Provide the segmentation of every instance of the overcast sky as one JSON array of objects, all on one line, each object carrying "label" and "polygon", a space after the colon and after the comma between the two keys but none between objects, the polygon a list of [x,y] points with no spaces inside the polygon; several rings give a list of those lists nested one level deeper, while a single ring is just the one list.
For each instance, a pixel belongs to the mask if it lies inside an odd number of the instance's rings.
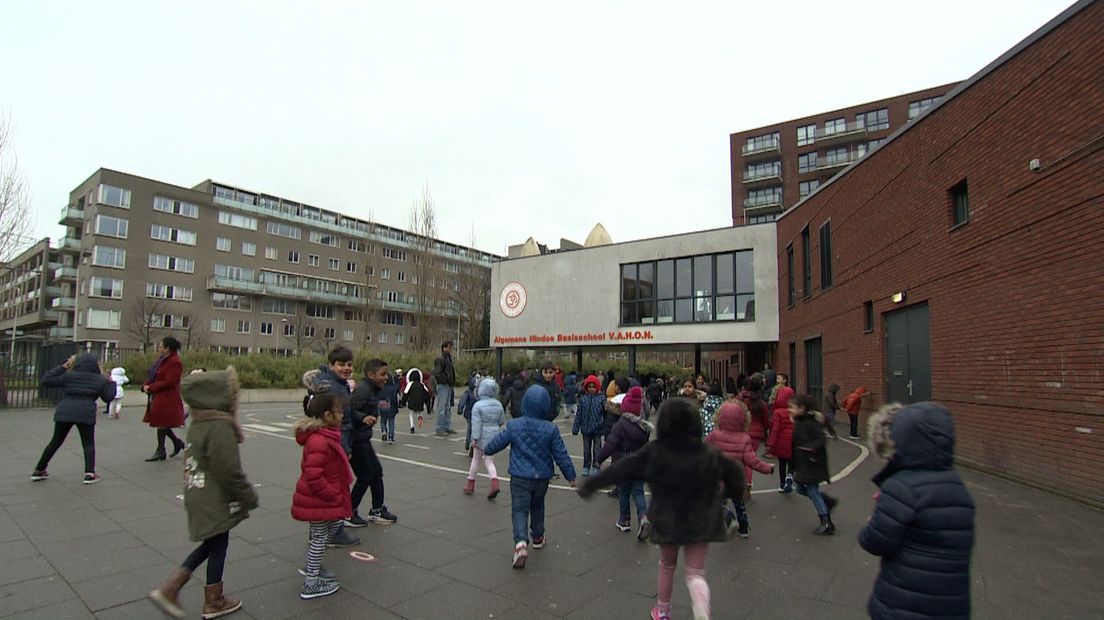
[{"label": "overcast sky", "polygon": [[358,216],[406,228],[410,204],[428,182],[437,207],[442,239],[466,244],[473,230],[478,248],[498,253],[530,236],[555,246],[561,236],[581,242],[599,220],[617,241],[730,225],[729,133],[968,78],[1071,4],[1072,0],[801,1],[647,2],[438,2],[30,1],[0,0],[0,109],[11,117],[19,163],[29,185],[36,221],[35,238],[64,234],[56,219],[71,190],[101,166],[189,187],[207,178]]}]

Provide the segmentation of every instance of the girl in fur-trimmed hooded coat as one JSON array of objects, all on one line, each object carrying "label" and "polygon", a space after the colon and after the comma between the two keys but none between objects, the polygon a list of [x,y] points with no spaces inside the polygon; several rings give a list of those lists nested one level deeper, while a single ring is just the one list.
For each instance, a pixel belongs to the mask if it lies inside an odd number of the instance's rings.
[{"label": "girl in fur-trimmed hooded coat", "polygon": [[873,480],[880,487],[874,512],[859,536],[859,543],[866,551],[882,558],[879,575],[867,607],[871,618],[968,618],[970,614],[970,557],[974,539],[975,504],[953,465],[954,427],[950,413],[940,404],[925,402],[902,407],[898,404],[883,406],[870,420],[868,433],[873,451],[889,461]]},{"label": "girl in fur-trimmed hooded coat", "polygon": [[696,617],[709,617],[709,588],[704,575],[705,557],[709,542],[725,542],[727,538],[721,507],[722,495],[717,491],[723,485],[723,495],[734,500],[741,499],[745,485],[743,468],[716,448],[703,442],[699,403],[683,398],[670,398],[660,406],[656,425],[657,439],[586,480],[578,491],[585,498],[601,487],[630,480],[645,480],[651,488],[652,500],[647,512],[651,528],[649,540],[661,547],[657,605],[653,610],[653,618],[669,618],[673,580],[679,549],[683,548],[687,566],[686,579]]}]

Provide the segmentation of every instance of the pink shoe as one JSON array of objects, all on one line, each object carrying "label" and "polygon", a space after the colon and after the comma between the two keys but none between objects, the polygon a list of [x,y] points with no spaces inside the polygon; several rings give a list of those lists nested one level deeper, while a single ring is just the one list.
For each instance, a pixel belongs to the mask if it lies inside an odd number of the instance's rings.
[{"label": "pink shoe", "polygon": [[669,612],[663,611],[662,612],[658,606],[652,608],[650,616],[652,620],[669,620],[670,618]]}]

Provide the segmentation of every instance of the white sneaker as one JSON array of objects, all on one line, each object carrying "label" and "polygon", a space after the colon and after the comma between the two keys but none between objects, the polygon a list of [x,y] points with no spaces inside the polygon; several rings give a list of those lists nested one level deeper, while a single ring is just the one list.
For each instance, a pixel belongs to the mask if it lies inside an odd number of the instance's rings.
[{"label": "white sneaker", "polygon": [[524,568],[528,555],[528,545],[524,542],[520,542],[515,545],[515,550],[513,554],[513,568]]}]

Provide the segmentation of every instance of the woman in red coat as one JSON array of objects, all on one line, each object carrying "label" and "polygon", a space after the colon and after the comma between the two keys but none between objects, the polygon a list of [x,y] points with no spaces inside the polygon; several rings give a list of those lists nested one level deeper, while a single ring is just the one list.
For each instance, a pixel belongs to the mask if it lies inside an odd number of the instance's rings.
[{"label": "woman in red coat", "polygon": [[171,456],[175,456],[184,449],[185,443],[174,434],[172,428],[184,427],[184,412],[180,386],[183,366],[179,356],[180,342],[172,337],[165,337],[157,348],[159,356],[151,368],[142,389],[149,397],[144,421],[157,430],[157,450],[145,461],[150,462],[166,459],[165,438],[171,438],[174,448]]},{"label": "woman in red coat", "polygon": [[777,457],[779,478],[780,482],[779,492],[787,494],[793,491],[793,483],[791,460],[793,453],[793,439],[794,423],[790,416],[788,409],[789,404],[795,393],[793,389],[788,386],[788,379],[787,375],[779,374],[779,381],[780,386],[775,399],[771,430],[767,444],[769,453]]}]

